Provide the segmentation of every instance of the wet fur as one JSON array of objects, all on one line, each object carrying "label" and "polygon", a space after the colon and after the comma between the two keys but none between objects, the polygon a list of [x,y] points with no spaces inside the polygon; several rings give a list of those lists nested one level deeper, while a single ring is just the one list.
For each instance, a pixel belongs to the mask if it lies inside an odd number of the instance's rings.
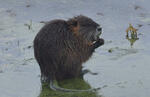
[{"label": "wet fur", "polygon": [[[96,40],[93,38],[95,33],[95,27],[99,26],[99,25],[89,18],[84,16],[79,16],[72,18],[67,21],[63,20],[55,20],[51,21],[48,23],[39,31],[34,40],[34,51],[35,57],[39,65],[41,70],[41,74],[44,79],[42,80],[50,82],[50,80],[63,80],[65,79],[79,77],[81,73],[82,69],[82,63],[86,62],[89,59],[96,48],[104,44],[104,40],[102,39],[98,39]],[[97,41],[94,44],[93,41]]]}]

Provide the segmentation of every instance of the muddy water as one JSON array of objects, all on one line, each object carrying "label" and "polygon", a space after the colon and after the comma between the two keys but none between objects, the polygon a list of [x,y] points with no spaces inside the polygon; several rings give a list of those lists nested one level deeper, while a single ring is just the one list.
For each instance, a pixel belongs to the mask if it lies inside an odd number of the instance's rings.
[{"label": "muddy water", "polygon": [[[83,14],[90,17],[94,20],[101,24],[103,28],[103,32],[102,36],[105,40],[105,45],[102,47],[97,49],[92,57],[89,61],[84,64],[84,69],[89,69],[93,72],[99,73],[96,75],[85,74],[84,79],[93,87],[101,87],[102,89],[98,91],[99,95],[103,95],[105,97],[150,97],[150,70],[150,49],[149,51],[150,43],[149,44],[150,38],[149,32],[150,30],[150,13],[149,0],[99,0],[60,0],[45,0],[43,3],[43,0],[0,0],[0,97],[37,97],[40,93],[41,86],[40,79],[40,71],[38,66],[33,56],[33,51],[32,42],[36,34],[43,25],[40,21],[48,21],[57,18],[68,19],[68,18],[76,15]],[[139,40],[135,41],[132,47],[130,45],[130,41],[126,39],[125,35],[127,35],[125,31],[128,27],[130,22],[137,30]]]}]

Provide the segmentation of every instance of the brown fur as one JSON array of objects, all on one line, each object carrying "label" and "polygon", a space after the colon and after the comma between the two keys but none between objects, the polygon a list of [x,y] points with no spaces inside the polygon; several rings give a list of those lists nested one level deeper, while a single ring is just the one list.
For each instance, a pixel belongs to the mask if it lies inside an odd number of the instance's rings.
[{"label": "brown fur", "polygon": [[[63,79],[79,77],[81,73],[82,67],[82,63],[86,62],[89,59],[96,48],[104,44],[104,40],[99,38],[100,39],[95,39],[94,37],[96,34],[96,29],[100,26],[91,19],[87,17],[81,15],[76,17],[72,18],[67,21],[63,20],[55,20],[51,21],[48,23],[39,31],[34,40],[34,51],[35,57],[37,61],[39,64],[41,70],[41,74],[44,79],[42,80],[48,80],[48,81],[56,79],[57,80],[63,80]],[[97,41],[94,44],[93,41]]]}]

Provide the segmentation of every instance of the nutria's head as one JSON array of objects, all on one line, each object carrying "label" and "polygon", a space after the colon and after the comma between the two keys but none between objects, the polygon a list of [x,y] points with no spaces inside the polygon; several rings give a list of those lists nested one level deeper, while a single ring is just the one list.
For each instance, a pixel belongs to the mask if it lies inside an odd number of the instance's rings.
[{"label": "nutria's head", "polygon": [[72,27],[75,33],[79,35],[83,36],[84,39],[90,42],[93,42],[98,40],[101,33],[102,33],[102,29],[99,24],[98,24],[91,19],[85,16],[79,15],[81,16],[78,16],[68,20],[68,22],[71,26],[72,24]]}]

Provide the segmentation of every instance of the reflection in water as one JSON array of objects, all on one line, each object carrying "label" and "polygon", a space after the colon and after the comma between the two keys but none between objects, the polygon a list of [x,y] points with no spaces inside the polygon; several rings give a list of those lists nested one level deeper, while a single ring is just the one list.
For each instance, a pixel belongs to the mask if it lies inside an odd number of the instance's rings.
[{"label": "reflection in water", "polygon": [[[133,47],[133,45],[135,42],[135,41],[139,39],[137,33],[137,29],[135,29],[130,23],[129,26],[126,30],[126,38],[130,43],[131,47]],[[130,31],[130,35],[129,37],[129,33]]]},{"label": "reflection in water", "polygon": [[136,35],[132,34],[131,33],[131,37],[126,37],[126,39],[130,42],[130,46],[133,47],[133,45],[135,42],[136,41],[140,39],[134,36]]},{"label": "reflection in water", "polygon": [[[42,83],[42,89],[40,94],[39,97],[100,97],[102,96],[98,96],[97,93],[98,92],[64,92],[54,91],[49,88],[49,84],[47,83]],[[73,89],[82,90],[80,89],[85,90],[91,88],[89,84],[82,79],[84,78],[74,78],[76,79],[72,79],[64,80],[62,81],[57,83],[60,87],[69,89]]]}]

